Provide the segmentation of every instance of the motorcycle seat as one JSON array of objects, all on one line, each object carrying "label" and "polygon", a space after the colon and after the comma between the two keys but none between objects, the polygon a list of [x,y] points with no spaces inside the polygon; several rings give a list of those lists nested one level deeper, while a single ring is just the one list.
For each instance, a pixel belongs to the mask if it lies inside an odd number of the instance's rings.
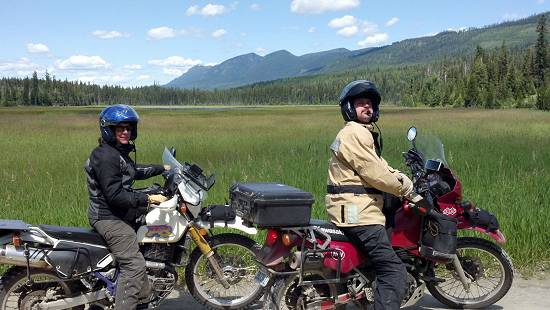
[{"label": "motorcycle seat", "polygon": [[[324,232],[328,234],[331,238],[331,240],[341,242],[351,242],[351,241],[336,225],[331,222],[326,221],[317,219],[311,219],[310,222],[310,226],[314,226],[318,227]],[[316,233],[316,235],[320,235],[318,234]]]},{"label": "motorcycle seat", "polygon": [[100,235],[94,230],[90,228],[72,227],[67,227],[48,225],[39,225],[40,229],[41,229],[48,235],[54,238],[58,239],[91,244],[103,246],[107,247],[106,243],[102,236]]}]

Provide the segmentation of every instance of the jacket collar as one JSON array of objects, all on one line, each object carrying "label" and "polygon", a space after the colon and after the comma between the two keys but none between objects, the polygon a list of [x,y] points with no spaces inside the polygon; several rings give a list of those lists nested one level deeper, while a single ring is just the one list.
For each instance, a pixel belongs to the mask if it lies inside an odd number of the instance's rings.
[{"label": "jacket collar", "polygon": [[349,121],[351,122],[347,122],[346,125],[350,125],[359,126],[363,127],[370,131],[373,131],[374,129],[374,125],[370,124],[365,124],[353,121]]}]

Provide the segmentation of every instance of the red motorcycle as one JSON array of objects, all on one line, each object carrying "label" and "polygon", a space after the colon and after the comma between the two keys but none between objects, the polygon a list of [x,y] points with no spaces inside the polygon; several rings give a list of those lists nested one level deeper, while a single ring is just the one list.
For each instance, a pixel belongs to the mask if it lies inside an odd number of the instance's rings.
[{"label": "red motorcycle", "polygon": [[[457,237],[457,229],[476,231],[485,234],[498,243],[504,243],[505,239],[499,228],[497,219],[490,213],[462,200],[461,183],[448,167],[444,157],[443,144],[437,139],[417,139],[417,129],[411,126],[406,136],[413,146],[409,151],[403,154],[407,165],[411,169],[415,192],[414,198],[400,202],[394,215],[386,214],[387,218],[393,218],[394,225],[388,229],[395,252],[407,268],[407,288],[401,307],[411,306],[421,299],[426,289],[439,301],[453,308],[484,308],[500,300],[510,289],[513,279],[513,266],[510,258],[503,249],[493,242],[477,237]],[[272,285],[264,308],[281,309],[341,309],[351,303],[361,308],[369,308],[374,303],[375,274],[369,266],[369,261],[333,223],[310,219],[310,209],[313,199],[310,194],[285,185],[251,183],[234,185],[231,192],[232,204],[249,224],[267,229],[266,241],[256,258],[263,267],[256,275],[256,281],[262,285]]]}]

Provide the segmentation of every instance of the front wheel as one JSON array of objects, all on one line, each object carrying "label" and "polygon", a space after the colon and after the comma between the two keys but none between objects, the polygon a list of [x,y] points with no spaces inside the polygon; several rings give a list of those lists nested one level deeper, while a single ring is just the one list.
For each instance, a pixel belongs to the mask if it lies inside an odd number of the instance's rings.
[{"label": "front wheel", "polygon": [[220,267],[225,279],[231,286],[226,290],[204,255],[197,247],[191,254],[185,270],[185,278],[187,286],[191,294],[198,302],[211,309],[243,309],[257,302],[263,294],[264,288],[254,280],[259,268],[256,262],[256,253],[259,249],[259,245],[249,238],[236,234],[220,234],[206,239],[214,253],[214,256]]},{"label": "front wheel", "polygon": [[440,264],[435,266],[434,271],[436,277],[445,280],[442,282],[432,282],[427,284],[428,291],[439,301],[452,308],[484,308],[493,304],[502,298],[508,291],[512,285],[513,277],[513,266],[510,258],[505,251],[495,244],[489,241],[479,238],[466,237],[458,239],[457,250],[457,254],[465,274],[467,278],[471,281],[469,291],[465,290],[452,264]]}]

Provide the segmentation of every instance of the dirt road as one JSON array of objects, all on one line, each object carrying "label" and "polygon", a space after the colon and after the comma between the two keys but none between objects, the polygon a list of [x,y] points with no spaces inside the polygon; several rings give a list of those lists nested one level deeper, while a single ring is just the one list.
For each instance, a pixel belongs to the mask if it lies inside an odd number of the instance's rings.
[{"label": "dirt road", "polygon": [[[512,287],[506,296],[494,305],[486,309],[525,310],[546,310],[550,309],[550,279],[542,280],[524,280],[520,278],[516,278]],[[186,291],[181,290],[173,293],[162,305],[159,309],[164,310],[193,310],[202,308]],[[427,310],[448,309],[428,294],[415,306],[407,309]]]}]

